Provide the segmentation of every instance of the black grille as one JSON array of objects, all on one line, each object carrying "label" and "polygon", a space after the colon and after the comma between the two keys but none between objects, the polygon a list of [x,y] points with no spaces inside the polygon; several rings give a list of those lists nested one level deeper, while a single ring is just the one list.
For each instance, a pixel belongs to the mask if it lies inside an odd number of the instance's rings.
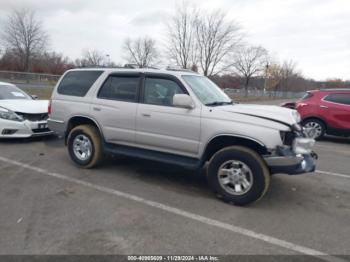
[{"label": "black grille", "polygon": [[41,133],[50,132],[50,129],[48,128],[44,128],[40,129],[32,129],[32,132],[35,133]]},{"label": "black grille", "polygon": [[36,114],[29,114],[16,112],[17,115],[22,116],[25,120],[34,121],[40,121],[47,120],[48,118],[48,113]]}]

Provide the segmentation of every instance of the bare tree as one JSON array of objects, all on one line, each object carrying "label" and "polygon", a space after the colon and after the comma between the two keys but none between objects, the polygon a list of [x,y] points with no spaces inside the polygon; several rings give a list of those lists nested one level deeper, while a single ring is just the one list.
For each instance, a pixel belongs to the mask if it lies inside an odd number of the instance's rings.
[{"label": "bare tree", "polygon": [[133,40],[129,38],[125,40],[124,46],[123,48],[126,53],[126,57],[125,57],[130,64],[135,64],[139,67],[142,68],[154,66],[159,56],[158,52],[156,48],[156,43],[154,39],[147,37],[143,37],[145,38],[138,38]]},{"label": "bare tree", "polygon": [[275,94],[279,91],[292,91],[298,89],[293,85],[297,85],[300,80],[302,77],[301,73],[296,69],[296,64],[294,61],[290,60],[289,61],[285,61],[281,64],[277,63],[275,63],[270,66],[269,65],[268,74],[268,87],[270,90],[275,92]]},{"label": "bare tree", "polygon": [[247,96],[249,85],[251,78],[264,71],[267,61],[267,54],[268,54],[267,50],[260,46],[253,46],[249,47],[244,47],[236,53],[233,58],[234,60],[233,67],[244,79],[244,83],[245,93]]},{"label": "bare tree", "polygon": [[104,66],[106,63],[106,55],[104,55],[101,51],[97,50],[94,50],[87,49],[83,50],[83,55],[82,60],[83,60],[85,65],[88,66]]},{"label": "bare tree", "polygon": [[40,54],[46,49],[48,42],[48,36],[45,30],[43,29],[42,22],[36,18],[35,13],[31,11],[23,9],[21,10],[14,10],[8,17],[3,29],[2,36],[5,46],[16,54],[23,63],[22,70],[29,71],[32,59],[39,54]]},{"label": "bare tree", "polygon": [[60,53],[52,52],[46,52],[40,56],[34,63],[33,67],[36,68],[40,68],[43,72],[53,74],[63,74],[65,71],[74,67],[73,63],[69,60],[69,58]]},{"label": "bare tree", "polygon": [[104,66],[105,66],[107,62],[107,56],[102,53],[101,51],[97,50],[88,49],[84,49],[82,53],[82,57],[81,58],[76,60],[75,62],[76,66],[80,67],[95,66],[99,66],[97,67]]},{"label": "bare tree", "polygon": [[290,91],[293,87],[291,86],[296,78],[300,77],[300,72],[297,71],[296,67],[296,63],[292,60],[286,60],[282,63],[281,68],[282,84],[281,88],[285,91]]},{"label": "bare tree", "polygon": [[240,30],[240,26],[232,21],[227,21],[227,15],[220,10],[209,13],[203,12],[198,15],[195,23],[197,47],[199,64],[202,70],[204,75],[209,76],[217,74],[227,69],[226,61],[225,60],[237,47],[241,41],[243,36]]},{"label": "bare tree", "polygon": [[177,6],[176,12],[167,26],[168,28],[168,44],[167,48],[168,52],[170,58],[175,61],[177,65],[185,69],[191,68],[196,65],[196,58],[195,23],[197,18],[198,12],[194,7],[189,6],[188,2],[183,2],[181,6]]}]

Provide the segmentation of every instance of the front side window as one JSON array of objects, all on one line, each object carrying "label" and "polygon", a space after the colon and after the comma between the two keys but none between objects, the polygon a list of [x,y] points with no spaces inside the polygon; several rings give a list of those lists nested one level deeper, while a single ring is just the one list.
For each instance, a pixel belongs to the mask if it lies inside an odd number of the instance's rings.
[{"label": "front side window", "polygon": [[207,77],[194,75],[185,75],[183,76],[182,76],[185,81],[191,88],[196,95],[202,103],[208,106],[214,106],[218,105],[231,104],[232,100],[217,86],[210,80]]},{"label": "front side window", "polygon": [[182,94],[184,93],[180,86],[174,81],[173,80],[158,78],[154,78],[148,77],[145,79],[144,92],[144,103],[149,104],[159,105],[166,106],[173,106],[173,98],[175,94]]},{"label": "front side window", "polygon": [[323,99],[326,101],[333,102],[335,103],[347,105],[350,105],[350,94],[340,93],[336,94],[330,94]]},{"label": "front side window", "polygon": [[100,75],[102,74],[102,71],[71,71],[66,74],[60,83],[57,92],[60,94],[72,96],[84,97]]},{"label": "front side window", "polygon": [[98,98],[113,100],[129,102],[137,102],[138,93],[140,78],[135,76],[110,76],[101,88],[98,95]]},{"label": "front side window", "polygon": [[31,99],[31,97],[20,89],[15,86],[9,85],[0,85],[0,100],[14,100],[16,99],[27,100]]}]

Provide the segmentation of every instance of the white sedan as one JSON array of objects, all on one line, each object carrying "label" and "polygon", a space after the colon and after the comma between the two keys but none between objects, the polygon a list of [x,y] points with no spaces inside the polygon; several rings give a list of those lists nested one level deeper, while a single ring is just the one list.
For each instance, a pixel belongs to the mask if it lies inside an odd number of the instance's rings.
[{"label": "white sedan", "polygon": [[32,97],[14,85],[9,83],[0,82],[0,138],[26,138],[36,136],[50,135],[53,132],[48,129],[47,121],[48,117],[48,108],[49,102],[46,100],[36,100]]}]

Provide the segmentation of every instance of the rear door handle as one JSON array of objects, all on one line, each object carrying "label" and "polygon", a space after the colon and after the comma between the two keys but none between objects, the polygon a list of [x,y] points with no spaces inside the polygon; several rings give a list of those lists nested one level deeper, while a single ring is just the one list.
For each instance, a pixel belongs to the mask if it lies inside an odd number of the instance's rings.
[{"label": "rear door handle", "polygon": [[93,110],[96,111],[101,111],[101,108],[97,107],[93,107]]},{"label": "rear door handle", "polygon": [[151,114],[149,114],[143,113],[142,116],[145,117],[151,117]]},{"label": "rear door handle", "polygon": [[321,108],[328,109],[328,107],[323,105],[320,105]]}]

